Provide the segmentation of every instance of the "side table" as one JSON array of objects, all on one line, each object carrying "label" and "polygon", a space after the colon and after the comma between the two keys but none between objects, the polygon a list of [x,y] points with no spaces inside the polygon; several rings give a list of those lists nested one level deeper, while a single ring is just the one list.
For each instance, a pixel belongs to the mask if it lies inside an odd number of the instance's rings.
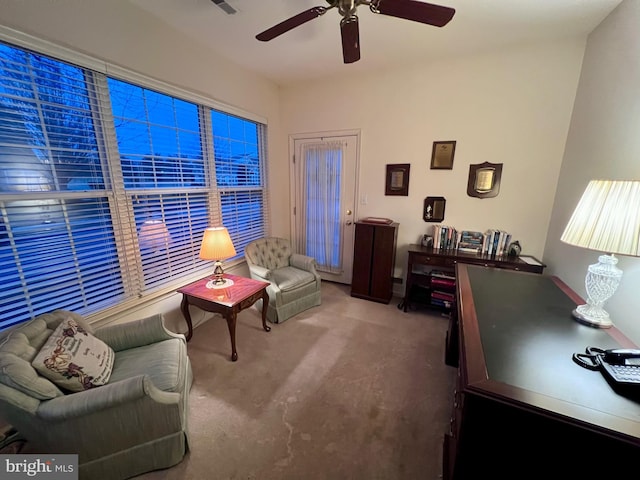
[{"label": "side table", "polygon": [[263,299],[262,320],[263,329],[268,333],[271,329],[266,323],[266,315],[269,299],[266,288],[270,283],[225,273],[224,278],[234,281],[232,286],[216,289],[210,289],[205,286],[210,278],[204,278],[179,289],[177,291],[183,295],[181,303],[181,310],[188,326],[187,341],[191,339],[193,332],[192,321],[189,310],[189,305],[193,305],[211,313],[219,313],[226,319],[231,339],[232,353],[231,359],[235,362],[238,357],[236,349],[235,330],[238,312],[251,306],[259,299]]}]

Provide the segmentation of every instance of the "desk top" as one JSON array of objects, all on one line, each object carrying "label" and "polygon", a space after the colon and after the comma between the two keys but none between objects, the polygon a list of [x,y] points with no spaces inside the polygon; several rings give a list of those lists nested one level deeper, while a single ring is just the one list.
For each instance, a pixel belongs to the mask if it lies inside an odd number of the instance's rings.
[{"label": "desk top", "polygon": [[234,281],[233,285],[223,288],[219,288],[211,289],[206,287],[209,277],[199,280],[177,290],[180,293],[230,307],[248,298],[252,295],[264,289],[265,289],[270,283],[230,274],[224,274],[224,278]]},{"label": "desk top", "polygon": [[457,268],[461,333],[461,359],[466,391],[496,398],[524,409],[543,410],[549,415],[593,430],[600,431],[640,445],[640,395],[626,396],[616,392],[599,372],[585,369],[572,362],[572,353],[584,351],[587,346],[606,348],[634,347],[633,343],[616,328],[598,329],[581,324],[572,319],[571,313],[576,305],[575,294],[569,295],[567,286],[553,277],[460,264]]}]

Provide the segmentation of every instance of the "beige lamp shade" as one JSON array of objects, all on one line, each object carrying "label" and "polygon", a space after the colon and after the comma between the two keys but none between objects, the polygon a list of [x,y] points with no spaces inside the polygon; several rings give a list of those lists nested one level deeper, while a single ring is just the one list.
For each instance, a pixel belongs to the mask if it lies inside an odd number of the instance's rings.
[{"label": "beige lamp shade", "polygon": [[612,254],[640,256],[640,181],[626,181],[592,180],[588,185],[561,237],[561,241],[573,245]]},{"label": "beige lamp shade", "polygon": [[208,260],[213,260],[217,261],[230,258],[235,256],[236,252],[228,231],[226,227],[210,227],[205,230],[204,233],[199,256],[201,259]]}]

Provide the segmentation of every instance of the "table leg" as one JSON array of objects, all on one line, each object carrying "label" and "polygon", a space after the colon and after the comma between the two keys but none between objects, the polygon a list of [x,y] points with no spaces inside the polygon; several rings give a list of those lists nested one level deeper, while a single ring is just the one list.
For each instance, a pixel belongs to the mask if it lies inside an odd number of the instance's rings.
[{"label": "table leg", "polygon": [[266,324],[267,315],[267,311],[269,302],[269,298],[268,294],[265,289],[262,294],[263,305],[262,306],[262,321],[263,329],[268,332],[271,330],[271,327]]},{"label": "table leg", "polygon": [[181,303],[181,310],[186,321],[188,328],[188,332],[186,336],[186,340],[188,341],[191,339],[193,332],[192,321],[189,310],[189,304],[187,295],[183,294],[183,297]]},{"label": "table leg", "polygon": [[237,313],[233,311],[226,314],[225,317],[228,327],[230,335],[232,348],[232,354],[231,358],[233,362],[237,361],[238,357],[236,349],[235,331],[236,327]]}]

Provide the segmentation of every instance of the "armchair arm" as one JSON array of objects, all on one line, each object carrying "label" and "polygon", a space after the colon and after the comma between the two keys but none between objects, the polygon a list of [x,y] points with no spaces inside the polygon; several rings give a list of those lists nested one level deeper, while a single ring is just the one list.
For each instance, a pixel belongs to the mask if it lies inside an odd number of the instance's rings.
[{"label": "armchair arm", "polygon": [[[64,396],[41,402],[33,422],[31,435],[42,441],[43,448],[56,444],[56,451],[66,453],[79,453],[81,459],[88,461],[110,455],[129,447],[147,443],[184,431],[186,427],[185,399],[178,392],[164,392],[155,387],[147,374],[120,381],[93,389]],[[34,440],[34,445],[41,442]]]},{"label": "armchair arm", "polygon": [[134,377],[96,388],[62,396],[46,401],[41,402],[36,412],[37,416],[47,421],[56,422],[68,420],[93,414],[107,409],[118,408],[125,404],[134,402],[148,397],[155,403],[169,405],[173,403],[178,404],[180,397],[180,393],[166,392],[156,388],[146,374]]},{"label": "armchair arm", "polygon": [[293,253],[290,258],[290,265],[297,268],[308,271],[315,274],[316,272],[316,260],[312,257],[296,253]]},{"label": "armchair arm", "polygon": [[135,321],[103,327],[96,330],[94,335],[106,343],[115,351],[121,351],[162,341],[174,338],[180,338],[184,339],[184,335],[172,332],[165,328],[162,314],[158,314]]},{"label": "armchair arm", "polygon": [[264,267],[260,266],[256,264],[250,264],[252,265],[248,265],[251,273],[263,279],[267,280],[271,277],[272,273],[272,271]]}]

